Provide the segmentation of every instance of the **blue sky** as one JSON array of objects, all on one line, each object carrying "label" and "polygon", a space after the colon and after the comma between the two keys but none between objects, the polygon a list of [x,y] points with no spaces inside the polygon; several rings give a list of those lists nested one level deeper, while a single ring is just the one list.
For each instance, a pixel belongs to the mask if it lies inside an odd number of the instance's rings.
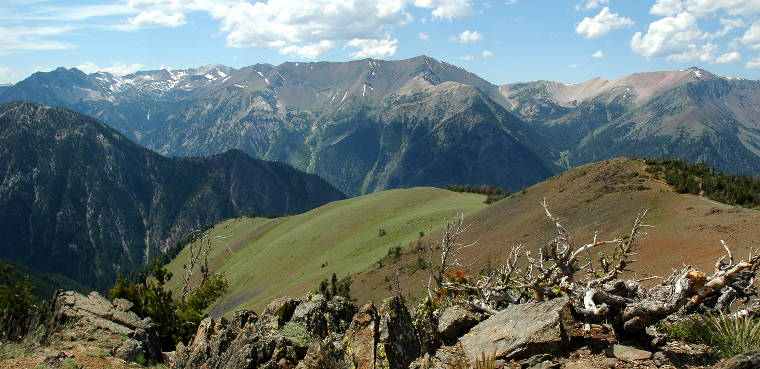
[{"label": "blue sky", "polygon": [[214,63],[238,67],[259,63],[278,64],[287,61],[344,61],[364,58],[401,59],[424,54],[459,65],[496,84],[543,79],[574,83],[600,76],[609,80],[638,72],[676,69],[697,66],[718,74],[755,79],[760,79],[760,0],[318,0],[125,0],[121,1],[89,0],[65,1],[31,0],[3,0],[0,4],[0,83],[14,83],[39,70],[50,70],[58,66],[77,67],[87,72],[102,70],[122,75],[137,70],[168,68],[181,69]]}]

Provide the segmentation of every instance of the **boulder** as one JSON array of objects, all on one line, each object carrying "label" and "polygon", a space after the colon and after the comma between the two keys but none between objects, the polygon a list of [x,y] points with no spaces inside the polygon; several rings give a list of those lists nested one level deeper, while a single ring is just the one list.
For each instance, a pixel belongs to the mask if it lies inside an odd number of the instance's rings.
[{"label": "boulder", "polygon": [[327,303],[324,297],[320,294],[310,294],[302,299],[295,309],[291,318],[291,322],[301,323],[314,335],[319,337],[321,340],[327,336],[327,320],[325,316],[327,309]]},{"label": "boulder", "polygon": [[470,331],[459,339],[469,359],[474,362],[483,352],[487,355],[495,354],[496,359],[520,359],[529,357],[539,354],[550,354],[554,355],[563,353],[567,348],[569,341],[567,332],[574,328],[575,321],[571,313],[570,301],[566,298],[559,298],[548,301],[524,303],[510,306],[473,327]]},{"label": "boulder", "polygon": [[644,360],[651,359],[653,356],[651,352],[634,348],[629,346],[616,344],[610,347],[609,347],[606,353],[608,357],[614,357],[620,360],[627,361],[631,361]]},{"label": "boulder", "polygon": [[714,366],[713,369],[753,369],[760,368],[760,351],[749,351],[737,355]]},{"label": "boulder", "polygon": [[373,369],[375,361],[375,348],[379,319],[377,311],[373,303],[369,302],[361,307],[358,312],[354,315],[343,341],[343,349],[345,357],[345,361],[352,367],[359,369]]},{"label": "boulder", "polygon": [[343,354],[339,348],[329,339],[326,339],[318,344],[310,346],[305,358],[299,362],[296,368],[299,369],[340,369],[345,367],[343,360]]},{"label": "boulder", "polygon": [[145,351],[142,346],[141,342],[131,339],[127,339],[118,346],[113,350],[113,356],[126,361],[131,362],[136,362],[145,363],[147,358]]},{"label": "boulder", "polygon": [[56,291],[52,299],[42,303],[38,310],[30,314],[22,321],[7,322],[0,313],[0,331],[6,331],[13,332],[15,338],[26,337],[27,340],[40,344],[46,344],[58,331],[79,332],[84,330],[70,329],[80,327],[101,330],[104,334],[120,338],[117,345],[111,348],[112,353],[128,360],[142,354],[146,360],[161,360],[161,350],[155,327],[150,319],[142,319],[130,310],[134,305],[127,300],[117,299],[113,303],[96,292],[85,295],[72,291]]},{"label": "boulder", "polygon": [[472,312],[468,309],[460,305],[454,305],[445,309],[438,320],[439,320],[437,328],[438,332],[447,344],[451,344],[455,343],[457,339],[467,332],[480,321],[479,316]]},{"label": "boulder", "polygon": [[410,314],[404,303],[403,297],[395,296],[384,300],[379,311],[380,322],[379,324],[376,349],[375,366],[376,369],[384,368],[393,369],[408,368],[410,364],[420,355],[420,348]]},{"label": "boulder", "polygon": [[276,299],[271,302],[266,306],[264,314],[268,314],[274,316],[278,318],[278,324],[281,325],[290,320],[297,305],[298,305],[298,301],[288,296],[284,296]]}]

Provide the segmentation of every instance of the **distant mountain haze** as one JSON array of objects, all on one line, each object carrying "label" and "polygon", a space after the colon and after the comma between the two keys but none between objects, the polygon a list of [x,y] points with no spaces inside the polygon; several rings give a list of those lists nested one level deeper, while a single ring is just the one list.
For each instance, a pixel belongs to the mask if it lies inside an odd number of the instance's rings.
[{"label": "distant mountain haze", "polygon": [[62,274],[90,287],[103,288],[114,281],[118,273],[129,274],[142,264],[182,238],[192,229],[213,224],[223,219],[246,214],[292,214],[304,212],[328,202],[345,198],[342,193],[315,175],[300,172],[284,164],[252,159],[241,151],[233,150],[209,158],[168,158],[141,147],[95,119],[59,107],[48,107],[24,101],[0,105],[0,220],[0,232],[4,240],[0,245],[2,257],[43,271]]}]

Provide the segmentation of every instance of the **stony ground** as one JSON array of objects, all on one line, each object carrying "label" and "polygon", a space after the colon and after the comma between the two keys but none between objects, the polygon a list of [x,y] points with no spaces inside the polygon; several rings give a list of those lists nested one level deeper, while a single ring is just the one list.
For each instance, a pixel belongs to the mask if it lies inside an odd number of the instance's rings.
[{"label": "stony ground", "polygon": [[112,356],[112,349],[120,344],[125,338],[92,326],[88,327],[70,325],[58,333],[53,334],[49,344],[42,346],[33,343],[28,340],[20,343],[6,343],[0,344],[0,368],[7,369],[80,369],[132,369],[145,367],[134,362],[130,363]]}]

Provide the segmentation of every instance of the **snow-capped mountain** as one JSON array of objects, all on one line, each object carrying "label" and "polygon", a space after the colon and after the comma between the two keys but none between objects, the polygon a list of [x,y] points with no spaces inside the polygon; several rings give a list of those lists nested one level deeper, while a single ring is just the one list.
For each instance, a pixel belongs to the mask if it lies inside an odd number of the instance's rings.
[{"label": "snow-capped mountain", "polygon": [[717,76],[700,69],[639,73],[611,81],[598,78],[577,84],[543,81],[497,86],[465,70],[424,55],[410,59],[393,61],[368,59],[345,62],[258,64],[238,69],[214,64],[194,69],[142,71],[121,77],[105,73],[86,74],[78,70],[61,68],[47,73],[37,73],[15,85],[0,89],[0,102],[25,99],[48,105],[59,105],[100,119],[135,141],[163,154],[200,157],[238,148],[255,157],[284,162],[326,179],[351,196],[388,188],[422,185],[444,186],[449,183],[491,184],[514,190],[536,183],[563,168],[617,156],[663,156],[702,160],[722,170],[760,175],[760,82]]}]

